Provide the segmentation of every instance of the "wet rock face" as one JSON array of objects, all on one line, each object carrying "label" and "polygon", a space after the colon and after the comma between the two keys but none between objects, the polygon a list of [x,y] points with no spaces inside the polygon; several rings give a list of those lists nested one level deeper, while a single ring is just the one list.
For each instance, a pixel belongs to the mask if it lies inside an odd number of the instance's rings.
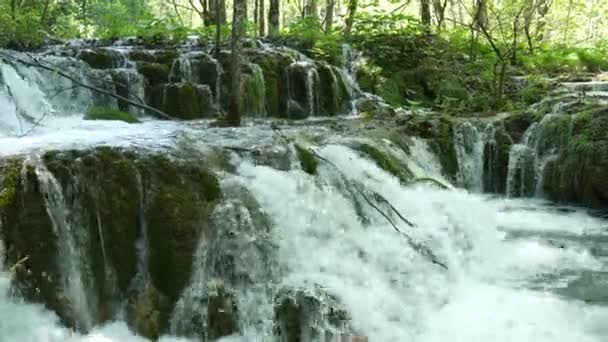
[{"label": "wet rock face", "polygon": [[505,194],[508,175],[508,171],[510,152],[513,144],[513,140],[509,134],[503,130],[503,127],[499,125],[493,136],[484,146],[484,181],[483,188],[485,192],[501,194]]},{"label": "wet rock face", "polygon": [[552,199],[564,202],[578,203],[586,206],[608,208],[608,110],[600,108],[599,110],[579,113],[573,117],[572,132],[565,142],[559,157],[555,162],[548,164],[544,172],[544,180],[543,189]]},{"label": "wet rock face", "polygon": [[346,312],[342,309],[337,301],[330,295],[324,292],[322,288],[317,287],[313,290],[285,289],[280,292],[275,301],[275,312],[277,323],[278,336],[282,341],[291,342],[300,342],[320,340],[332,340],[345,333],[348,333],[350,329],[349,324],[349,318]]},{"label": "wet rock face", "polygon": [[[75,56],[101,72],[110,72],[121,75],[131,69],[143,76],[145,99],[146,103],[179,119],[190,120],[209,116],[228,109],[231,88],[230,51],[221,51],[217,57],[198,50],[189,50],[182,52],[172,49],[147,50],[142,47],[135,46],[129,49],[106,47],[87,49],[76,52]],[[259,117],[266,116],[299,119],[320,115],[332,116],[347,113],[350,109],[350,94],[354,93],[345,82],[339,70],[335,67],[324,63],[307,60],[293,50],[277,48],[249,48],[244,51],[243,67],[243,87],[242,96],[245,115]],[[114,76],[114,82],[119,89],[115,89],[119,95],[126,97],[139,85],[133,85],[131,80]],[[128,105],[119,103],[123,111]]]},{"label": "wet rock face", "polygon": [[74,322],[66,311],[68,304],[60,297],[60,272],[56,261],[57,251],[57,242],[52,223],[47,213],[41,188],[34,170],[29,168],[22,174],[22,160],[14,160],[2,163],[0,167],[0,238],[4,241],[6,250],[6,267],[15,269],[15,290],[25,298],[34,302],[42,303],[48,308],[58,313],[60,318],[69,325]]},{"label": "wet rock face", "polygon": [[[0,166],[0,235],[6,248],[6,267],[16,265],[15,289],[26,299],[43,304],[57,313],[68,326],[86,330],[92,324],[101,323],[114,318],[127,297],[129,324],[146,336],[153,337],[166,331],[172,306],[191,277],[194,251],[214,204],[221,196],[218,181],[201,160],[173,161],[159,155],[141,154],[119,149],[101,147],[89,150],[54,152],[47,152],[40,161],[25,161],[18,159],[3,160]],[[87,310],[91,315],[92,322],[87,322],[77,312],[66,284],[66,279],[80,279],[87,299]],[[141,239],[144,227],[147,233],[147,258],[140,260],[143,256],[136,246]],[[134,282],[136,277],[147,278],[148,273],[150,282]],[[67,260],[79,259],[77,263],[65,264]],[[149,267],[142,270],[137,265],[143,263]]]}]

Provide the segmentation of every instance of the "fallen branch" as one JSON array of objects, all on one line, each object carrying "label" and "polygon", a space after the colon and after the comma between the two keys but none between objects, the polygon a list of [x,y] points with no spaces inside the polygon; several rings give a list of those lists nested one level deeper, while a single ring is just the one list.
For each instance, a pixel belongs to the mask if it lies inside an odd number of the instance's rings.
[{"label": "fallen branch", "polygon": [[27,256],[21,259],[16,263],[8,270],[10,274],[11,273],[14,273],[17,269],[19,267],[28,260],[29,260],[29,256]]},{"label": "fallen branch", "polygon": [[[399,229],[393,220],[371,200],[359,186],[356,181],[348,179],[337,165],[332,162],[311,149],[307,149],[314,157],[326,163],[331,166],[344,176],[347,180],[371,207],[381,214],[391,225],[396,232],[405,237],[409,246],[416,251],[431,261],[431,263],[435,264],[445,269],[448,269],[447,265],[439,261],[431,249],[421,243],[416,242],[411,236]],[[372,191],[375,198],[380,200],[389,206],[394,213],[406,224],[411,227],[416,227],[416,225],[407,219],[385,198],[376,192]],[[289,142],[292,141],[280,131],[278,127],[272,125],[272,129],[284,139]]]},{"label": "fallen branch", "polygon": [[427,177],[419,177],[421,178],[417,178],[412,181],[408,183],[408,185],[420,183],[430,183],[442,189],[447,190],[451,188],[447,185],[433,178]]},{"label": "fallen branch", "polygon": [[86,89],[111,97],[124,102],[128,104],[152,113],[156,116],[170,120],[175,120],[175,118],[155,108],[142,103],[138,103],[122,96],[98,87],[93,86],[80,81],[74,77],[63,71],[53,67],[44,64],[34,57],[30,56],[33,61],[29,61],[0,52],[0,56],[6,59],[14,61],[29,67],[39,68],[48,71],[52,72],[69,80],[75,84]]}]

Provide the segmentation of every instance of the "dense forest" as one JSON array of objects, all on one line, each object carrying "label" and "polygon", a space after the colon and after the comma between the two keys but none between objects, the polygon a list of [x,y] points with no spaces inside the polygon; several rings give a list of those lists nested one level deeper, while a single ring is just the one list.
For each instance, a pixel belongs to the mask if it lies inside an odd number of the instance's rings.
[{"label": "dense forest", "polygon": [[[378,94],[393,106],[429,106],[452,113],[483,113],[517,109],[536,101],[550,86],[544,76],[568,75],[573,77],[608,69],[608,44],[604,38],[608,35],[608,4],[598,0],[424,0],[394,1],[328,0],[323,3],[313,0],[282,1],[278,0],[236,0],[232,3],[222,0],[171,0],[167,1],[123,0],[102,1],[90,0],[49,0],[43,1],[3,0],[0,20],[0,46],[18,49],[33,49],[50,40],[94,37],[109,40],[130,36],[140,37],[151,45],[174,44],[195,35],[213,44],[225,44],[237,50],[244,39],[263,38],[295,47],[313,57],[338,65],[343,63],[343,47],[345,42],[364,55],[357,68],[357,77],[363,90]],[[511,82],[514,76],[531,75],[526,89],[515,93]]]}]

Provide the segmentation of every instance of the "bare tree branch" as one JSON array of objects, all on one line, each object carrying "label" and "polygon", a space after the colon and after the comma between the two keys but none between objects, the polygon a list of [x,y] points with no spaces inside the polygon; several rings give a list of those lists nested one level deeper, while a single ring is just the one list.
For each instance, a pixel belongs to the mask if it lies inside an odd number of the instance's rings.
[{"label": "bare tree branch", "polygon": [[130,105],[148,111],[156,116],[170,120],[175,120],[175,118],[162,111],[148,105],[136,102],[122,96],[101,88],[90,85],[80,81],[76,77],[72,76],[65,72],[56,68],[43,64],[36,58],[30,55],[32,62],[15,56],[9,55],[3,52],[0,52],[0,56],[8,60],[11,60],[30,67],[38,68],[52,72],[69,80],[75,84],[86,89],[120,100]]}]

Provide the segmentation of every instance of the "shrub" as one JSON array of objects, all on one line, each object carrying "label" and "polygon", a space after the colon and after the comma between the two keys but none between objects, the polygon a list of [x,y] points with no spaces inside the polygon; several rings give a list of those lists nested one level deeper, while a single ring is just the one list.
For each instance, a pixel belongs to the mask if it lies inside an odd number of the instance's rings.
[{"label": "shrub", "polygon": [[93,107],[89,109],[84,118],[86,120],[110,120],[123,121],[129,123],[139,123],[140,121],[135,117],[132,114],[118,110],[107,107]]}]

